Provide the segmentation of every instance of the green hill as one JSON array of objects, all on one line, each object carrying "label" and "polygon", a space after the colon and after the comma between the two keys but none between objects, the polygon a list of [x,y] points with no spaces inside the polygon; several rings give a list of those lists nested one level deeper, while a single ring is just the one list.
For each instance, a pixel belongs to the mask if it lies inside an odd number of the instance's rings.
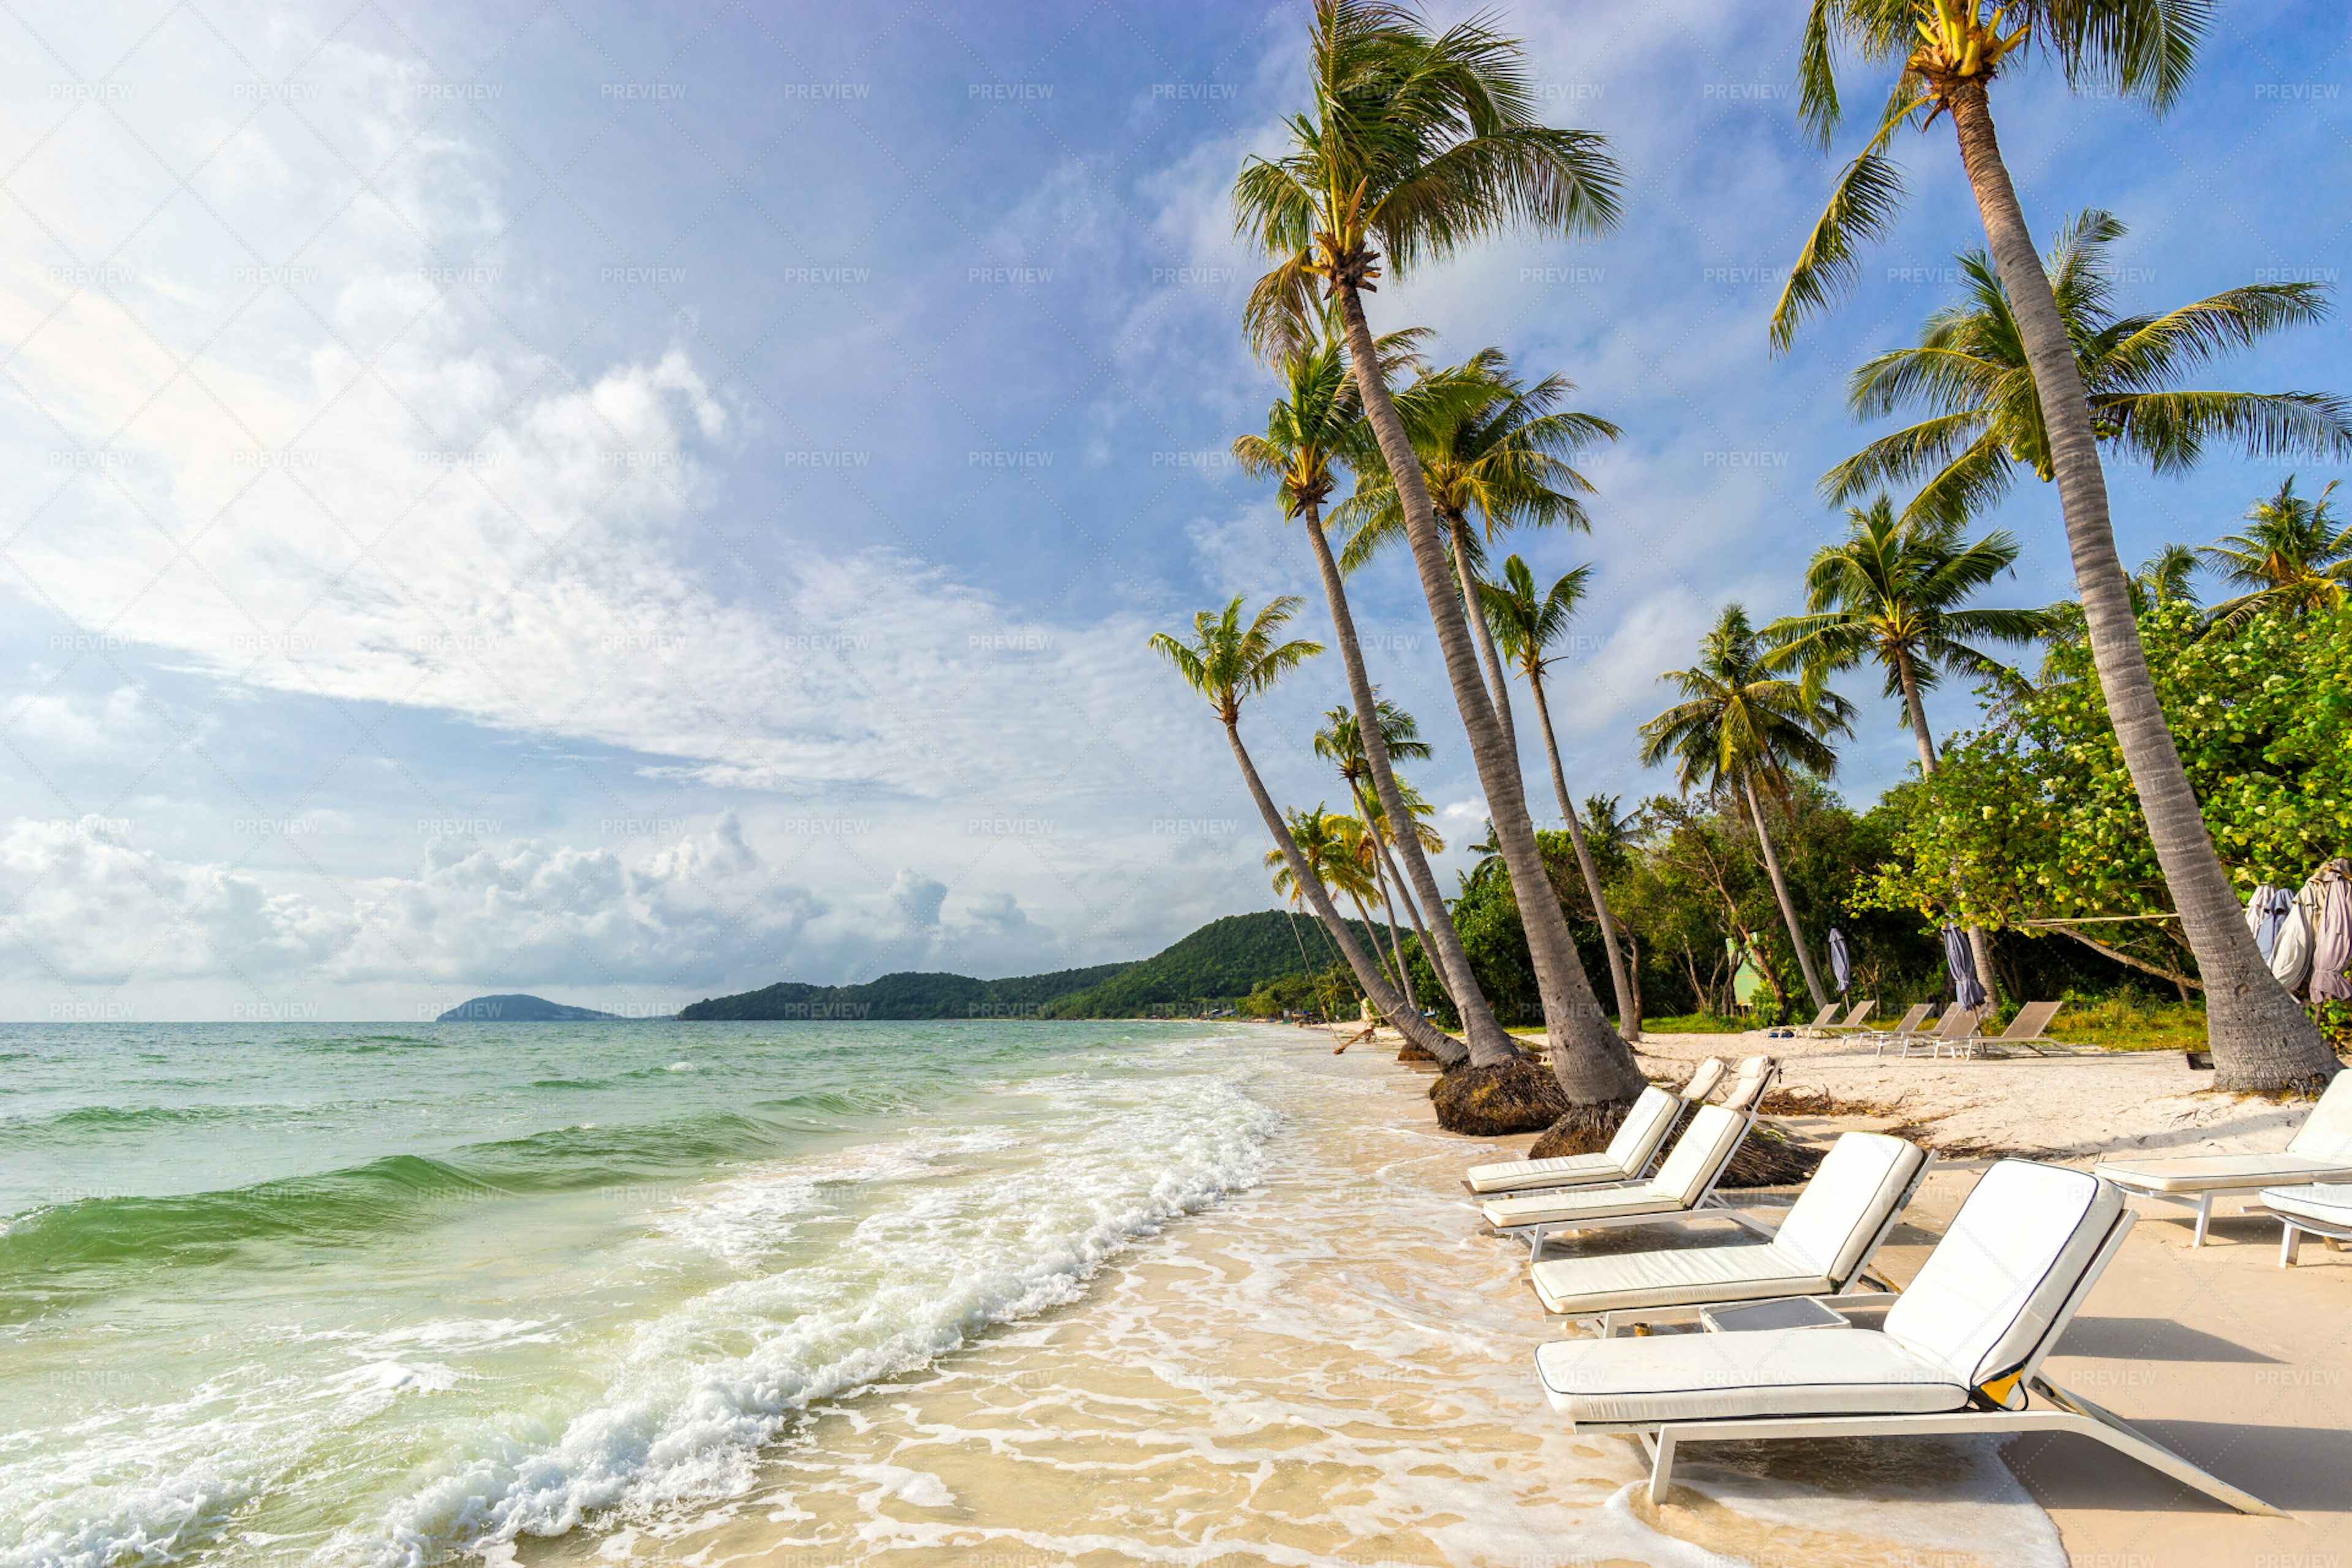
[{"label": "green hill", "polygon": [[[1276,910],[1219,918],[1145,961],[985,981],[950,973],[899,973],[857,985],[823,986],[783,981],[760,990],[697,1002],[679,1011],[680,1020],[780,1021],[814,1019],[908,1020],[1001,1016],[1087,1018],[1184,1014],[1234,1002],[1265,981],[1323,971],[1337,961],[1337,952],[1318,921]],[[1350,921],[1360,941],[1370,941],[1363,926]]]},{"label": "green hill", "polygon": [[[1199,929],[1169,948],[1096,984],[1049,1004],[1043,1016],[1066,1018],[1113,1017],[1192,1012],[1204,1005],[1236,1001],[1265,981],[1322,971],[1339,959],[1336,948],[1319,923],[1309,916],[1294,917],[1278,910],[1221,918]],[[1371,941],[1360,922],[1349,921],[1360,943]]]},{"label": "green hill", "polygon": [[951,973],[906,972],[888,974],[861,984],[834,987],[783,981],[756,991],[698,1002],[679,1011],[680,1020],[773,1021],[815,1019],[907,1020],[1037,1016],[1045,1004],[1113,977],[1131,964],[1115,963],[988,982]]}]

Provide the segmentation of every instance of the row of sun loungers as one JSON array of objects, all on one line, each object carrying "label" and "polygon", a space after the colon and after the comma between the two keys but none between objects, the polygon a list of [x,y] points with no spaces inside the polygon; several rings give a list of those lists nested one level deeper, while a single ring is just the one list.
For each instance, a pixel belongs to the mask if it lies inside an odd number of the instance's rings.
[{"label": "row of sun loungers", "polygon": [[[1653,1087],[1604,1154],[1474,1167],[1465,1181],[1488,1226],[1530,1245],[1530,1283],[1547,1313],[1596,1329],[1595,1337],[1554,1341],[1537,1351],[1536,1373],[1549,1404],[1580,1429],[1637,1434],[1653,1459],[1650,1499],[1663,1501],[1682,1442],[2074,1431],[2249,1513],[2280,1511],[2184,1459],[2093,1403],[2046,1380],[2040,1369],[2135,1223],[2130,1195],[2194,1204],[2200,1246],[2217,1194],[2249,1194],[2284,1226],[2281,1265],[2292,1264],[2302,1236],[2352,1241],[2352,1072],[2339,1076],[2282,1154],[2107,1161],[2089,1173],[2014,1158],[1997,1162],[1979,1180],[1908,1288],[1898,1291],[1870,1270],[1927,1174],[1934,1156],[1898,1138],[1858,1131],[1842,1135],[1777,1227],[1723,1202],[1715,1191],[1779,1071],[1769,1057],[1744,1061],[1720,1104],[1702,1103],[1727,1074],[1712,1060],[1678,1093]],[[1547,1243],[1612,1226],[1676,1225],[1727,1218],[1769,1239],[1758,1243],[1544,1258]],[[1880,1328],[1857,1327],[1840,1310],[1885,1309]],[[1676,1124],[1682,1128],[1653,1175],[1644,1175]],[[2049,1014],[2018,1023],[2046,1028]]]}]

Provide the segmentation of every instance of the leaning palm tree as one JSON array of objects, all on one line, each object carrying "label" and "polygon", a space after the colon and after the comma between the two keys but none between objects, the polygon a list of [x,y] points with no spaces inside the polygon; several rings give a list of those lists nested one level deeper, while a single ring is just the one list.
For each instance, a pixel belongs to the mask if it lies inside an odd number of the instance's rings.
[{"label": "leaning palm tree", "polygon": [[1487,804],[1496,823],[1538,978],[1555,1074],[1570,1102],[1589,1108],[1630,1100],[1645,1082],[1593,996],[1544,871],[1516,759],[1504,741],[1420,467],[1383,374],[1362,300],[1385,265],[1401,278],[1508,228],[1567,235],[1600,232],[1615,222],[1618,171],[1598,133],[1542,126],[1534,116],[1537,96],[1520,46],[1475,17],[1433,37],[1414,12],[1387,0],[1316,0],[1310,38],[1313,105],[1286,122],[1287,145],[1276,158],[1248,158],[1234,185],[1237,226],[1275,260],[1252,290],[1245,323],[1259,352],[1277,355],[1316,335],[1327,295],[1343,323],[1354,377],[1386,468],[1400,492],[1406,533]]},{"label": "leaning palm tree", "polygon": [[[2257,283],[2233,289],[2160,315],[2117,316],[2110,307],[2115,274],[2107,251],[2126,230],[2111,215],[2095,210],[2082,213],[2055,240],[2045,266],[2101,446],[2166,475],[2191,468],[2215,439],[2231,441],[2252,457],[2352,454],[2352,410],[2336,395],[2304,392],[2263,393],[2180,389],[2181,374],[2230,350],[2249,347],[2272,331],[2326,319],[2326,285],[2315,282]],[[2008,491],[2021,465],[2046,482],[2054,478],[2051,446],[2017,318],[1997,268],[1980,249],[1958,257],[1964,300],[1930,316],[1916,345],[1871,358],[1853,374],[1849,401],[1861,419],[1918,409],[1928,417],[1874,441],[1822,479],[1826,499],[1842,503],[1885,483],[1919,486],[1906,516],[1980,514]]]},{"label": "leaning palm tree", "polygon": [[[1348,895],[1365,931],[1374,935],[1374,948],[1378,951],[1377,928],[1366,901],[1375,889],[1361,851],[1367,833],[1360,820],[1342,813],[1333,813],[1321,802],[1315,808],[1296,808],[1287,815],[1288,837],[1308,875],[1321,881],[1327,889]],[[1265,852],[1265,862],[1272,870],[1272,883],[1276,891],[1296,906],[1305,897],[1287,848],[1279,846]],[[1384,973],[1402,992],[1401,969],[1383,969]]]},{"label": "leaning palm tree", "polygon": [[1256,770],[1239,732],[1238,721],[1243,701],[1271,689],[1287,672],[1323,648],[1305,639],[1280,641],[1283,630],[1300,605],[1295,596],[1273,598],[1244,626],[1241,621],[1243,596],[1237,595],[1219,612],[1201,611],[1194,617],[1192,641],[1184,642],[1166,633],[1153,633],[1149,645],[1167,659],[1189,686],[1207,699],[1223,725],[1247,788],[1265,826],[1288,864],[1293,876],[1374,1007],[1414,1043],[1444,1063],[1460,1062],[1467,1055],[1460,1043],[1433,1028],[1397,996],[1339,915],[1323,882],[1311,872]]},{"label": "leaning palm tree", "polygon": [[[1363,416],[1344,349],[1326,337],[1296,346],[1281,362],[1285,395],[1270,408],[1265,434],[1239,437],[1232,446],[1236,461],[1253,476],[1276,478],[1284,515],[1302,521],[1317,563],[1356,714],[1374,713],[1377,702],[1343,584],[1326,533],[1323,509],[1335,485],[1334,466],[1359,447]],[[1428,910],[1430,935],[1423,947],[1457,1007],[1474,1066],[1512,1060],[1518,1049],[1496,1020],[1473,973],[1432,868],[1419,845],[1404,840],[1395,847],[1408,883]],[[1362,743],[1364,771],[1384,812],[1402,815],[1403,805],[1381,724],[1374,721]],[[1408,363],[1413,339],[1408,334],[1384,340],[1373,349],[1394,365]]]},{"label": "leaning palm tree", "polygon": [[[1995,578],[2012,570],[2021,546],[2006,530],[1964,541],[1958,516],[1913,508],[1899,519],[1883,493],[1866,508],[1848,508],[1848,538],[1817,551],[1806,571],[1807,614],[1781,618],[1763,628],[1773,670],[1801,669],[1813,685],[1868,660],[1882,667],[1885,697],[1900,699],[1918,750],[1923,775],[1935,773],[1938,761],[1923,699],[1948,673],[2000,679],[2014,675],[1981,645],[2026,643],[2047,631],[2047,616],[2036,610],[1969,607],[1966,602]],[[1971,924],[1967,933],[1978,974],[1990,986],[1993,971],[1982,929]]]},{"label": "leaning palm tree", "polygon": [[2018,0],[1996,8],[1984,0],[1811,0],[1800,54],[1800,111],[1825,146],[1842,117],[1833,56],[1840,44],[1879,67],[1900,62],[1886,109],[1861,153],[1844,167],[1791,272],[1772,319],[1772,341],[1785,349],[1803,318],[1820,310],[1859,274],[1861,247],[1890,229],[1903,182],[1887,152],[1896,134],[1948,115],[2031,373],[2075,569],[2076,587],[2105,702],[2166,881],[2207,986],[2209,1035],[2223,1088],[2257,1089],[2330,1078],[2339,1068],[2311,1019],[2268,972],[2220,862],[2163,716],[2140,641],[2127,580],[2116,552],[2095,420],[2068,330],[2001,154],[1990,110],[1990,86],[2039,52],[2059,67],[2069,86],[2136,98],[2160,113],[2173,103],[2189,74],[2210,7],[2206,0]]},{"label": "leaning palm tree", "polygon": [[[1363,845],[1389,919],[1391,950],[1408,1002],[1418,1005],[1397,932],[1394,902],[1401,896],[1423,951],[1435,966],[1434,949],[1411,890],[1397,874],[1385,809],[1372,790],[1368,753],[1356,713],[1346,706],[1326,710],[1326,727],[1317,731],[1312,742],[1316,754],[1333,763],[1368,827]],[[1381,742],[1389,759],[1427,759],[1434,750],[1418,736],[1417,723],[1410,713],[1374,694]],[[1401,775],[1394,784],[1409,817],[1428,809]],[[1444,841],[1424,829],[1412,835],[1412,851],[1425,855],[1442,850]]]},{"label": "leaning palm tree", "polygon": [[2352,581],[2352,526],[2338,528],[2328,501],[2336,483],[2330,482],[2316,498],[2296,497],[2291,474],[2273,496],[2255,505],[2246,515],[2252,527],[2199,552],[2231,583],[2252,590],[2214,606],[2210,631],[2232,630],[2260,612],[2279,611],[2298,615],[2340,606],[2346,600],[2347,581]]},{"label": "leaning palm tree", "polygon": [[1557,799],[1600,927],[1610,968],[1621,1036],[1634,1043],[1641,1038],[1640,1009],[1593,854],[1569,793],[1544,687],[1544,671],[1560,658],[1553,650],[1566,632],[1587,589],[1592,568],[1584,564],[1566,573],[1539,595],[1528,567],[1516,553],[1505,559],[1500,584],[1479,584],[1484,619],[1492,629],[1494,640],[1528,683],[1536,709]]},{"label": "leaning palm tree", "polygon": [[[1398,400],[1466,605],[1477,602],[1486,547],[1510,528],[1556,526],[1588,533],[1591,521],[1583,501],[1594,488],[1570,463],[1574,456],[1599,441],[1614,439],[1621,431],[1603,418],[1559,406],[1574,384],[1558,374],[1529,386],[1510,374],[1507,355],[1489,347],[1461,366],[1431,372]],[[1368,478],[1334,514],[1334,524],[1351,532],[1341,563],[1350,573],[1363,566],[1382,545],[1402,534],[1402,508],[1384,469],[1365,465]],[[1518,756],[1514,719],[1504,668],[1486,616],[1469,618],[1506,744]]]},{"label": "leaning palm tree", "polygon": [[1720,798],[1736,793],[1743,798],[1757,831],[1760,849],[1808,990],[1817,1009],[1830,1003],[1798,918],[1762,805],[1765,794],[1789,801],[1791,772],[1828,777],[1837,760],[1825,737],[1852,731],[1852,704],[1811,682],[1777,678],[1767,666],[1768,650],[1750,625],[1743,605],[1727,605],[1715,626],[1702,638],[1698,661],[1689,668],[1666,672],[1661,679],[1677,684],[1685,700],[1641,727],[1643,765],[1678,763],[1678,787],[1686,792],[1697,786]]}]

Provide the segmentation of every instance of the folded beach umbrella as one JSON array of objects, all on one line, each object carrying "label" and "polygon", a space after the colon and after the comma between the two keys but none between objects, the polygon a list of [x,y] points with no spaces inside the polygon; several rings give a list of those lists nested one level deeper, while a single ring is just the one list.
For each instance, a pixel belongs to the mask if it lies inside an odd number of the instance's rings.
[{"label": "folded beach umbrella", "polygon": [[2308,994],[2311,1000],[2352,1000],[2352,979],[2347,979],[2346,970],[2352,965],[2352,867],[2339,858],[2322,868],[2303,891],[2316,910],[2311,917],[2311,973]]},{"label": "folded beach umbrella", "polygon": [[1972,1011],[1982,1009],[1989,994],[1976,973],[1965,932],[1956,925],[1948,924],[1943,928],[1943,938],[1948,968],[1954,982],[1957,1005]]},{"label": "folded beach umbrella", "polygon": [[1832,926],[1828,934],[1828,942],[1831,964],[1837,991],[1843,995],[1849,990],[1852,974],[1852,963],[1847,941],[1842,931]]},{"label": "folded beach umbrella", "polygon": [[2247,921],[2259,950],[2275,978],[2291,992],[2301,989],[2310,961],[2311,933],[2308,917],[2294,895],[2275,884],[2264,883],[2256,888],[2247,905]]}]

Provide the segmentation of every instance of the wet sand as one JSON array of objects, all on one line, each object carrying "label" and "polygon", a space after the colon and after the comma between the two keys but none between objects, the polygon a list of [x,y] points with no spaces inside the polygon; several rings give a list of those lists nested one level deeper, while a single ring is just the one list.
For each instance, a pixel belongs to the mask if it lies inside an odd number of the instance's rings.
[{"label": "wet sand", "polygon": [[[1335,1058],[1318,1034],[1267,1029],[1258,1093],[1288,1116],[1259,1186],[1142,1240],[1096,1276],[1081,1300],[1036,1319],[991,1330],[927,1369],[814,1410],[742,1482],[740,1495],[692,1519],[600,1525],[518,1548],[525,1562],[673,1563],[770,1568],[860,1563],[1041,1568],[1055,1564],[1487,1564],[1528,1568],[1612,1564],[2035,1564],[2064,1562],[2055,1529],[1986,1444],[1935,1441],[1694,1452],[1663,1510],[1638,1500],[1646,1466],[1633,1437],[1570,1435],[1538,1394],[1530,1357],[1550,1330],[1526,1283],[1524,1248],[1479,1232],[1457,1184],[1464,1165],[1508,1148],[1442,1133],[1430,1118],[1423,1077],[1364,1047]],[[1679,1232],[1626,1232],[1615,1245],[1669,1244]]]}]

